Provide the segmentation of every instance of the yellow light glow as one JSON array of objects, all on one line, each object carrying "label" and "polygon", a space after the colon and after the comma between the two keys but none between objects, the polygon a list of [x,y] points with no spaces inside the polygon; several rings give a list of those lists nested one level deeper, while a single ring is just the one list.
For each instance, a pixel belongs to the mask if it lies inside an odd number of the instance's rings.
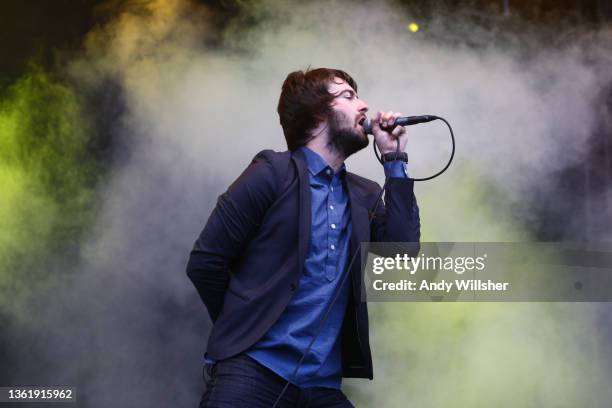
[{"label": "yellow light glow", "polygon": [[419,29],[419,25],[416,23],[412,22],[407,25],[407,29],[412,32],[414,33],[418,31]]}]

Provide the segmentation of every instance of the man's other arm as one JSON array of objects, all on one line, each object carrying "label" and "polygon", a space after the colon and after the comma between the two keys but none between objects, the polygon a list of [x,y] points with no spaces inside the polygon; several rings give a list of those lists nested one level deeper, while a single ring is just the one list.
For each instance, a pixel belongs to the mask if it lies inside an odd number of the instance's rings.
[{"label": "man's other arm", "polygon": [[[372,242],[410,242],[416,244],[408,246],[410,256],[416,256],[419,250],[420,234],[420,221],[419,210],[414,192],[414,181],[408,178],[403,166],[403,162],[395,161],[385,163],[385,172],[387,179],[384,196],[384,201],[379,204],[372,222],[371,231]],[[381,188],[377,183],[378,192]]]},{"label": "man's other arm", "polygon": [[191,252],[187,266],[187,274],[195,286],[213,322],[220,313],[230,277],[230,268],[256,232],[265,213],[274,200],[276,192],[276,182],[271,162],[272,150],[264,150],[256,155],[252,162],[231,186],[218,198],[217,203]]}]

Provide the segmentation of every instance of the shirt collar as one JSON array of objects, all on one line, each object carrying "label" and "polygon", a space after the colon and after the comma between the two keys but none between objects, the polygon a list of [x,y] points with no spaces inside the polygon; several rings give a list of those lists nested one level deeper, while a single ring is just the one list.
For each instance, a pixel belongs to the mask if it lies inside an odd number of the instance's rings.
[{"label": "shirt collar", "polygon": [[[329,168],[332,172],[330,175],[333,174],[333,170],[331,168],[325,160],[317,153],[305,146],[300,147],[306,158],[308,170],[312,175],[316,176],[325,170]],[[346,171],[346,167],[343,162],[337,173],[343,175]]]}]

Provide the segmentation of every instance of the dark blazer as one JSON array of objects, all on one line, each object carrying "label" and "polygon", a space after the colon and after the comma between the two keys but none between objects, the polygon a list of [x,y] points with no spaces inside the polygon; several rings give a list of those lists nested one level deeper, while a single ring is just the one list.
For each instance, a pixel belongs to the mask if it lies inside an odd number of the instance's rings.
[{"label": "dark blazer", "polygon": [[[306,160],[301,150],[277,152],[265,150],[257,154],[249,166],[219,199],[190,255],[187,272],[206,306],[214,324],[208,342],[207,354],[215,359],[225,359],[247,350],[263,336],[282,313],[299,283],[309,243],[311,224],[310,186]],[[349,261],[361,242],[375,241],[396,242],[419,242],[420,236],[419,212],[413,190],[413,180],[390,177],[385,188],[385,204],[379,204],[370,227],[368,210],[372,210],[381,187],[377,183],[349,172],[346,176],[351,211],[352,233],[350,240]],[[362,279],[359,257],[350,269],[350,298],[342,329],[342,360],[344,377],[374,378],[369,341],[367,304],[361,301]]]}]

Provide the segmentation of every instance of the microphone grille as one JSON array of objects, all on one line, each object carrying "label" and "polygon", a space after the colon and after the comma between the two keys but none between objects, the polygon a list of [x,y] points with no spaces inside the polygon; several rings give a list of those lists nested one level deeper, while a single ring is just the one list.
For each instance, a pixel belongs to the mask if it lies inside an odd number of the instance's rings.
[{"label": "microphone grille", "polygon": [[372,124],[371,119],[366,117],[366,118],[363,123],[363,126],[362,124],[365,133],[368,134],[373,134],[372,131]]}]

